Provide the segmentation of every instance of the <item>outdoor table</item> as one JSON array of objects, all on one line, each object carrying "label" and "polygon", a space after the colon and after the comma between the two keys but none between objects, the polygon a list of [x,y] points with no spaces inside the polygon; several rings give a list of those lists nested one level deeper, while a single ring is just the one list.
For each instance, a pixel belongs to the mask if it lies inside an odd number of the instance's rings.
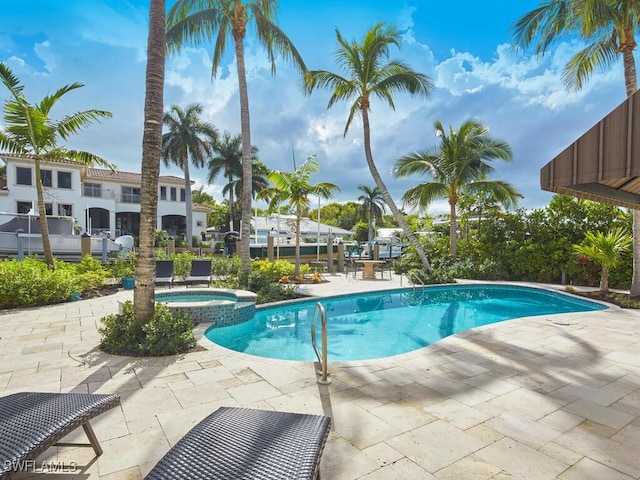
[{"label": "outdoor table", "polygon": [[385,262],[382,260],[356,260],[355,263],[364,264],[363,279],[376,279],[374,267],[379,264],[383,264]]}]

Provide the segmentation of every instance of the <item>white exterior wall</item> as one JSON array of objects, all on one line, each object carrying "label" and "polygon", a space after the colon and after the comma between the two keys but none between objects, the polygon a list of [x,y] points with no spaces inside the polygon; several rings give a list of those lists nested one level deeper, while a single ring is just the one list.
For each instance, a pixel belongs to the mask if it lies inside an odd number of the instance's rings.
[{"label": "white exterior wall", "polygon": [[[82,177],[83,167],[61,162],[43,164],[42,170],[52,170],[52,187],[45,187],[45,201],[52,204],[52,214],[58,214],[58,205],[72,205],[72,214],[83,231],[88,230],[87,208],[102,208],[109,212],[110,236],[116,237],[116,213],[129,212],[140,213],[140,203],[122,202],[122,186],[140,188],[140,183],[111,181],[105,178]],[[2,157],[7,166],[7,190],[0,190],[0,212],[17,213],[18,202],[33,202],[34,208],[37,212],[37,195],[35,183],[35,168],[33,162],[14,157]],[[184,186],[184,182],[160,177],[159,185],[167,188],[167,200],[158,200],[158,216],[155,229],[162,230],[162,217],[166,215],[184,216],[186,212],[185,202],[180,200],[180,193]],[[193,211],[193,234],[198,235],[205,230],[207,212]],[[17,185],[16,167],[31,168],[31,185]],[[58,171],[71,173],[71,189],[58,188],[56,175]],[[83,182],[99,184],[101,187],[100,196],[84,196]],[[170,188],[176,188],[176,201],[170,201]]]}]

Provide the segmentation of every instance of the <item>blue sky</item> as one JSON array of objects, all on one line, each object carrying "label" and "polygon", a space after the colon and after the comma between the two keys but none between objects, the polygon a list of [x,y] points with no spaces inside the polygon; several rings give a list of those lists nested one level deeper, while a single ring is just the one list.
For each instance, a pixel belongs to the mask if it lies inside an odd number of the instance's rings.
[{"label": "blue sky", "polygon": [[[471,118],[488,126],[492,135],[509,143],[515,152],[514,163],[497,162],[493,177],[510,182],[525,196],[519,206],[533,208],[547,205],[552,195],[539,189],[539,169],[622,101],[625,95],[621,63],[606,72],[597,72],[582,91],[568,95],[561,81],[562,68],[580,46],[573,41],[559,44],[543,58],[510,49],[510,28],[518,17],[540,4],[537,0],[482,2],[463,0],[456,2],[414,1],[328,0],[317,2],[281,0],[279,23],[297,47],[309,68],[338,71],[333,58],[336,27],[348,39],[360,39],[368,28],[381,21],[393,24],[403,31],[402,47],[391,54],[431,77],[436,87],[428,100],[398,95],[395,112],[383,103],[373,103],[371,121],[374,159],[397,203],[407,189],[422,180],[418,178],[395,180],[390,173],[396,159],[407,153],[437,146],[433,125],[435,119],[454,127]],[[79,81],[86,86],[69,94],[53,113],[55,117],[90,108],[109,110],[114,116],[81,132],[67,145],[100,154],[125,171],[140,172],[143,116],[145,55],[149,2],[140,0],[31,0],[4,5],[0,39],[0,59],[12,68],[24,84],[26,96],[34,102],[63,85]],[[346,138],[342,138],[349,105],[339,104],[327,110],[329,91],[318,91],[309,96],[302,95],[300,77],[289,64],[278,61],[276,76],[272,76],[265,54],[249,35],[245,46],[252,127],[252,143],[259,148],[261,160],[273,169],[292,170],[292,151],[299,162],[315,153],[322,167],[313,181],[331,181],[341,188],[334,201],[357,200],[359,184],[374,186],[364,159],[360,121],[354,122]],[[200,102],[205,108],[204,118],[221,131],[240,132],[237,84],[233,55],[226,57],[216,79],[211,80],[211,49],[205,45],[189,47],[167,57],[165,107]],[[219,178],[214,185],[204,186],[219,202],[224,179]],[[206,170],[191,170],[197,188],[206,183]],[[432,204],[428,213],[447,212],[446,202]],[[181,175],[175,167],[162,172]],[[8,97],[0,89],[0,102]]]}]

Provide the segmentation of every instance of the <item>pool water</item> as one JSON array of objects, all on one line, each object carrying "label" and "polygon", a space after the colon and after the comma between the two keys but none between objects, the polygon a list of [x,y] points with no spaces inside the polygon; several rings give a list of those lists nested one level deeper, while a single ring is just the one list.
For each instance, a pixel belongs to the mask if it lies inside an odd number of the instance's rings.
[{"label": "pool water", "polygon": [[[526,316],[602,310],[608,307],[601,304],[535,288],[491,285],[458,285],[450,286],[426,287],[424,291],[407,289],[325,298],[319,300],[326,310],[328,335],[328,361],[359,360],[392,356],[425,347],[447,336],[475,327]],[[271,358],[294,360],[315,360],[310,331],[317,300],[259,309],[251,320],[229,327],[208,328],[206,335],[208,339],[227,348],[248,354]],[[317,321],[317,338],[320,343],[320,321]]]},{"label": "pool water", "polygon": [[156,300],[160,302],[204,302],[217,300],[232,301],[238,300],[235,296],[218,294],[203,293],[187,294],[189,295],[181,294],[162,293],[156,295]]}]

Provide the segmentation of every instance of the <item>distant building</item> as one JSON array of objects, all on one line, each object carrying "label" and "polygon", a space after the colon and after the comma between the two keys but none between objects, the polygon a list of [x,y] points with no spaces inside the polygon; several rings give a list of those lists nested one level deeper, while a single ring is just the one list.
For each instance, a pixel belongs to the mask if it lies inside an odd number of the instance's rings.
[{"label": "distant building", "polygon": [[[139,235],[140,216],[141,174],[86,167],[73,162],[61,160],[57,161],[42,162],[41,177],[45,193],[45,208],[48,215],[73,216],[81,230],[93,234],[107,234],[113,238],[125,234]],[[0,213],[27,213],[32,209],[37,212],[37,196],[35,184],[35,168],[32,161],[20,155],[0,153],[0,159],[6,163],[6,183],[0,191]],[[159,176],[158,181],[158,213],[156,229],[166,231],[173,236],[184,235],[186,231],[186,215],[184,179],[176,176]],[[198,204],[193,204],[193,234],[197,235],[206,228],[206,216],[210,209]]]},{"label": "distant building", "polygon": [[[295,244],[295,231],[296,219],[295,215],[284,215],[275,214],[265,217],[252,217],[252,225],[254,233],[252,236],[252,243],[266,244],[269,235],[274,236],[279,239],[280,244]],[[319,237],[321,242],[325,242],[330,232],[337,239],[345,239],[349,238],[353,235],[352,231],[343,229],[314,221],[305,217],[301,219],[300,233],[302,241],[316,242]]]}]

